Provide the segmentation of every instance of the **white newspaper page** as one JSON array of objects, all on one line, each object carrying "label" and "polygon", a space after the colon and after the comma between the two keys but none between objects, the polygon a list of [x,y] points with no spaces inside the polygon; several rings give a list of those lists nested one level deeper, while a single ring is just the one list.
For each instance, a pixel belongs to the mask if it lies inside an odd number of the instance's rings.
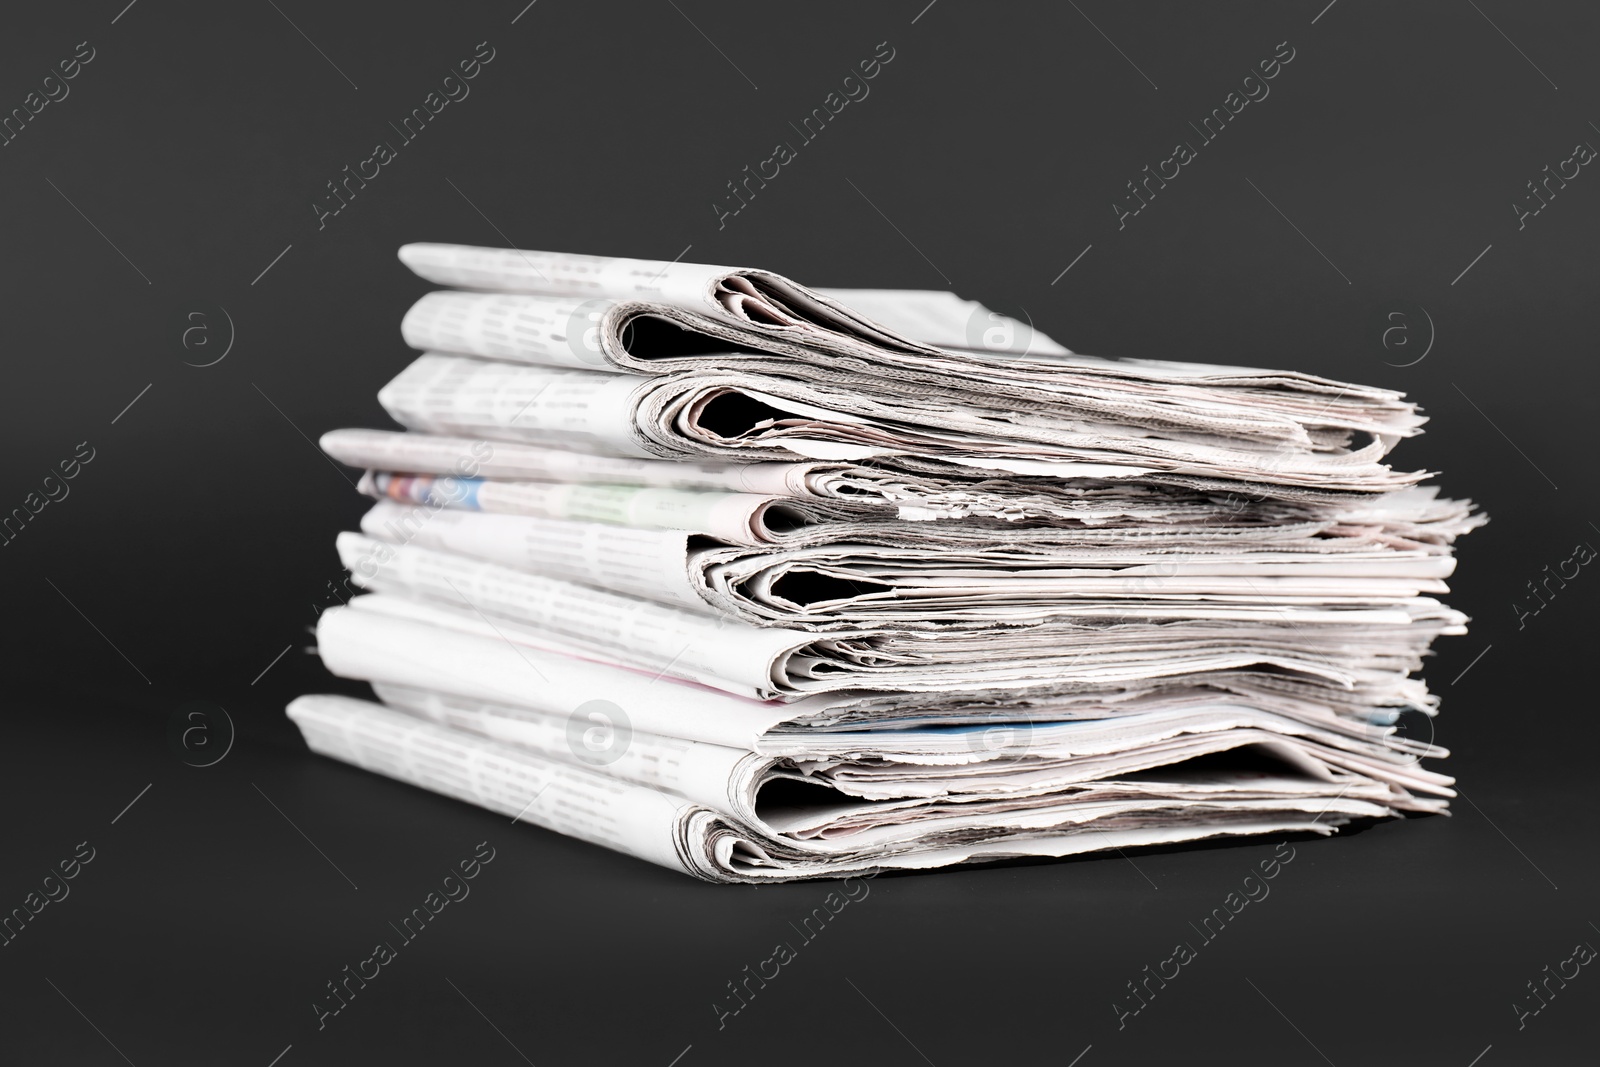
[{"label": "white newspaper page", "polygon": [[305,696],[289,704],[288,712],[314,751],[464,801],[683,872],[692,873],[678,857],[682,823],[690,806],[683,798],[539,756],[515,747],[494,745],[370,703],[337,696]]}]

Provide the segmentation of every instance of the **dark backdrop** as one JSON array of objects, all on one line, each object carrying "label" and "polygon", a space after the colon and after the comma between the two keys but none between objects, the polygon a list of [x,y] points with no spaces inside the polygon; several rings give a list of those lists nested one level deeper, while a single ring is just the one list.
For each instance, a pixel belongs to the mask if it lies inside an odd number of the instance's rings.
[{"label": "dark backdrop", "polygon": [[[1525,587],[1600,538],[1592,496],[1597,185],[1575,145],[1600,145],[1600,80],[1592,59],[1600,13],[1581,3],[1181,3],[769,5],[680,0],[618,6],[562,0],[353,5],[99,0],[10,13],[0,44],[0,112],[60,97],[10,126],[0,154],[6,358],[2,508],[45,504],[0,550],[6,620],[5,856],[0,909],[19,907],[85,841],[95,858],[0,954],[7,1062],[119,1063],[574,1062],[972,1062],[1144,1063],[1159,1056],[1297,1063],[1591,1063],[1600,975],[1549,979],[1597,929],[1592,665],[1599,577],[1585,570],[1536,604]],[[1267,856],[1274,842],[879,879],[721,1030],[711,1003],[819,903],[829,886],[715,887],[308,755],[281,710],[298,693],[361,688],[331,679],[304,647],[340,573],[332,542],[365,505],[311,441],[332,427],[386,424],[374,391],[409,360],[397,323],[426,285],[399,266],[394,249],[420,239],[764,266],[824,286],[948,287],[1021,316],[1081,352],[1281,366],[1404,389],[1427,406],[1430,432],[1397,453],[1488,508],[1494,522],[1465,541],[1453,601],[1476,618],[1470,636],[1444,640],[1426,675],[1445,700],[1437,732],[1467,793],[1454,814],[1296,844],[1295,861],[1122,1030],[1112,1004]],[[482,840],[498,851],[473,890],[319,1032],[311,1003]],[[883,41],[894,57],[847,108],[738,214],[718,219],[727,183],[766,158]],[[225,709],[238,735],[220,763],[186,766],[168,726],[187,700]],[[494,57],[412,143],[390,131],[462,58]],[[1263,60],[1293,55],[1210,144],[1194,128]],[[312,206],[383,138],[399,152],[336,216]],[[1112,207],[1182,139],[1197,155],[1134,216]]]}]

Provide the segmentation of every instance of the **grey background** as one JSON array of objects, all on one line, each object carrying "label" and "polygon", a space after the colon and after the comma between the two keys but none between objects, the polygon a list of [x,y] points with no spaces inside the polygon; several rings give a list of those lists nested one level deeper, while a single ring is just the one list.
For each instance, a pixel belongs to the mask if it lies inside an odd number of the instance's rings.
[{"label": "grey background", "polygon": [[[97,857],[0,955],[6,1060],[31,1063],[633,1062],[977,1062],[1144,1063],[1158,1056],[1302,1063],[1591,1063],[1598,978],[1581,973],[1520,1030],[1512,1002],[1596,931],[1591,669],[1598,579],[1585,570],[1520,629],[1513,603],[1582,541],[1600,545],[1593,495],[1595,248],[1600,196],[1588,167],[1520,230],[1512,204],[1581,140],[1600,145],[1595,9],[1581,4],[1438,3],[978,4],[953,0],[792,6],[718,3],[213,4],[116,0],[11,13],[0,47],[0,113],[17,106],[84,39],[96,56],[0,153],[7,387],[0,511],[19,505],[84,440],[96,456],[0,553],[8,660],[0,911],[14,908],[84,839]],[[397,324],[426,285],[397,264],[395,247],[419,239],[762,266],[820,285],[946,287],[1021,316],[1080,352],[1282,366],[1406,389],[1434,419],[1395,459],[1443,472],[1447,492],[1483,503],[1494,522],[1464,541],[1453,602],[1475,616],[1471,636],[1444,640],[1426,675],[1446,699],[1437,730],[1467,795],[1454,814],[1296,844],[1296,860],[1121,1031],[1111,1004],[1271,853],[1273,842],[878,879],[721,1031],[710,1004],[818,904],[828,885],[717,888],[307,755],[281,708],[302,691],[353,691],[300,651],[340,572],[331,541],[365,506],[308,440],[338,425],[387,425],[373,394],[408,358]],[[310,1004],[483,839],[498,850],[472,889],[320,1033]],[[869,90],[721,229],[713,204],[884,40],[896,51]],[[311,204],[483,40],[496,58],[322,230]],[[1296,57],[1142,212],[1119,229],[1111,204],[1285,40]],[[225,708],[238,737],[215,766],[187,767],[167,737],[171,715],[188,700]]]}]

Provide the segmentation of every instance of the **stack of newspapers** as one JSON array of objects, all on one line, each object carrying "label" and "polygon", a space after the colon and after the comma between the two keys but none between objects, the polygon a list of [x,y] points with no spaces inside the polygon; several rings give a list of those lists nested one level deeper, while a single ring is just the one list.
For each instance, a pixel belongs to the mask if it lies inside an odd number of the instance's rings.
[{"label": "stack of newspapers", "polygon": [[1452,780],[1420,763],[1447,754],[1399,718],[1438,710],[1418,672],[1435,636],[1464,633],[1465,617],[1441,603],[1455,539],[1483,519],[1383,458],[1425,421],[1401,394],[1291,371],[1077,356],[1022,323],[945,292],[811,289],[763,270],[418,243],[401,249],[402,262],[436,285],[404,317],[403,338],[423,353],[379,392],[381,404],[406,431],[334,430],[321,440],[330,456],[365,471],[359,487],[378,501],[337,549],[363,594],[320,615],[317,650],[334,675],[369,681],[380,703],[327,695],[298,698],[288,709],[313,751],[713,881],[777,881],[1301,831],[1325,834],[1352,820],[1445,810]]}]

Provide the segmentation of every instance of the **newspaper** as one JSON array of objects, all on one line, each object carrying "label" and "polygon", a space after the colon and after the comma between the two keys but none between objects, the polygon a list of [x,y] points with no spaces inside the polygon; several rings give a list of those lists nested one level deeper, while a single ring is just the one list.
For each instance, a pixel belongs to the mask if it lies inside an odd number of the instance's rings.
[{"label": "newspaper", "polygon": [[[808,776],[737,751],[707,752],[700,745],[657,738],[640,742],[640,760],[625,764],[649,784],[552,755],[545,725],[506,716],[493,726],[474,719],[472,708],[437,709],[450,728],[428,720],[426,702],[413,715],[346,697],[312,696],[297,699],[288,710],[314,751],[713,882],[757,882],[929,867],[1015,856],[1064,855],[1241,834],[1303,830],[1326,833],[1354,818],[1393,815],[1407,792],[1328,765],[1326,780],[1311,786],[1304,776],[1266,771],[1122,771],[1069,785],[1071,756],[1026,770],[1009,766],[987,792],[952,801],[930,797],[759,805],[756,799],[767,775],[794,780]],[[521,739],[519,743],[502,743],[466,726],[470,723]],[[1039,782],[1018,783],[1031,775],[1055,776],[1059,786],[1041,793]]]},{"label": "newspaper", "polygon": [[1131,435],[1128,425],[1057,417],[1043,411],[989,411],[936,394],[883,395],[847,389],[825,389],[791,378],[745,372],[695,371],[637,377],[581,369],[519,365],[432,353],[422,355],[379,391],[380,404],[402,426],[429,433],[558,446],[628,458],[729,457],[854,461],[904,455],[927,456],[1023,474],[1056,475],[1055,464],[1101,463],[1142,466],[1157,471],[1351,491],[1384,491],[1416,484],[1424,473],[1395,471],[1381,461],[1394,439],[1381,436],[1356,449],[1306,447],[1220,419],[1210,432]]},{"label": "newspaper", "polygon": [[1060,721],[1102,718],[1139,710],[1216,702],[1241,702],[1314,725],[1387,737],[1402,709],[1433,714],[1436,701],[1419,679],[1407,679],[1398,686],[1365,683],[1333,689],[1316,679],[1239,669],[1187,674],[1152,673],[1111,685],[1039,683],[1025,688],[952,690],[939,692],[851,689],[776,697],[725,682],[714,686],[635,663],[602,648],[406,597],[376,594],[357,597],[346,607],[329,609],[318,624],[319,651],[332,672],[350,678],[474,696],[482,700],[566,712],[572,707],[549,703],[565,694],[598,697],[642,708],[640,728],[775,754],[796,754],[779,736],[796,738],[822,732],[894,731],[895,744],[904,744],[908,728],[1024,721]]},{"label": "newspaper", "polygon": [[789,743],[786,756],[749,750],[634,729],[626,715],[584,714],[585,701],[567,716],[383,683],[373,686],[383,703],[444,725],[682,795],[773,834],[767,821],[776,789],[761,797],[762,787],[785,779],[805,783],[847,820],[859,819],[868,802],[899,817],[917,801],[987,802],[1051,794],[1089,783],[1248,747],[1259,748],[1306,774],[1293,791],[1317,794],[1343,770],[1370,776],[1371,782],[1349,784],[1398,807],[1416,811],[1440,810],[1439,800],[1412,795],[1407,786],[1449,798],[1452,778],[1416,767],[1418,757],[1448,754],[1430,743],[1402,746],[1390,738],[1371,737],[1224,700],[1141,707],[1101,720],[1013,723],[823,735]]},{"label": "newspaper", "polygon": [[[1018,631],[807,633],[791,629],[759,628],[547,580],[495,594],[462,573],[441,582],[441,572],[406,584],[381,580],[363,582],[383,592],[322,613],[318,626],[320,653],[331,672],[364,680],[382,680],[518,703],[552,671],[569,669],[573,660],[640,673],[654,681],[675,679],[736,696],[778,704],[858,692],[898,694],[925,702],[1015,699],[1047,700],[1055,694],[1127,694],[1145,687],[1226,686],[1242,676],[1246,688],[1274,689],[1326,705],[1365,722],[1385,709],[1431,709],[1434,702],[1423,682],[1408,676],[1420,668],[1428,643],[1442,632],[1461,630],[1461,618],[1434,602],[1436,619],[1400,612],[1386,622],[1282,625],[1281,620],[1195,624],[1038,625]],[[551,589],[560,590],[542,605],[532,598]],[[437,665],[447,647],[453,660]]]},{"label": "newspaper", "polygon": [[[1205,527],[998,528],[815,519],[811,524],[774,528],[767,498],[683,493],[691,502],[660,515],[656,490],[639,490],[635,499],[620,491],[608,501],[646,519],[625,525],[379,502],[361,520],[364,533],[397,546],[411,544],[669,603],[705,607],[759,625],[871,625],[876,618],[916,616],[911,625],[958,620],[1015,619],[1021,609],[1069,608],[1084,601],[1204,598],[1211,603],[1234,601],[1294,604],[1391,600],[1445,591],[1455,560],[1438,544],[1403,540],[1379,527],[1365,538],[1353,526],[1327,537],[1324,525]],[[530,501],[548,513],[558,510],[543,493]],[[388,482],[394,492],[415,484]]]},{"label": "newspaper", "polygon": [[[944,725],[987,721],[999,708],[1021,717],[1101,717],[1146,695],[1198,689],[1229,693],[1288,715],[1315,715],[1323,724],[1341,716],[1364,731],[1371,725],[1375,694],[1370,688],[1348,690],[1348,706],[1339,710],[1337,700],[1311,705],[1311,693],[1279,682],[1276,687],[1255,684],[1246,674],[1215,671],[1199,675],[1153,673],[1112,686],[1070,685],[1053,689],[1040,683],[1016,693],[973,688],[921,694],[895,689],[874,692],[834,687],[820,694],[787,694],[781,700],[750,686],[741,687],[713,677],[702,683],[689,669],[662,671],[617,652],[487,617],[452,619],[449,609],[406,597],[381,595],[358,597],[348,607],[326,610],[318,623],[318,650],[331,672],[346,677],[468,695],[494,702],[545,707],[552,700],[578,700],[603,699],[636,709],[640,728],[754,749],[765,732],[772,730],[854,729],[867,724],[897,728],[920,724]],[[1397,698],[1414,704],[1420,694],[1400,692]]]},{"label": "newspaper", "polygon": [[[843,302],[768,271],[718,266],[415,243],[401,248],[401,260],[428,281],[491,293],[431,293],[408,314],[404,332],[414,347],[459,351],[558,366],[641,371],[724,370],[779,373],[802,366],[805,379],[861,391],[903,388],[909,396],[936,391],[974,403],[999,396],[1037,411],[1056,406],[1084,418],[1159,429],[1184,426],[1275,437],[1300,445],[1343,438],[1349,430],[1401,436],[1416,432],[1422,420],[1398,393],[1300,374],[1229,366],[1084,358],[975,304],[967,305],[969,327],[953,338],[952,316],[931,310],[949,294],[877,294],[868,298],[875,311],[898,318],[904,331],[876,322]],[[912,339],[918,333],[936,336],[946,347]],[[947,344],[962,339],[978,353]]]},{"label": "newspaper", "polygon": [[1001,519],[1013,523],[1062,521],[1092,524],[1130,515],[1127,506],[1138,507],[1139,518],[1159,517],[1159,503],[1171,497],[1208,500],[1227,515],[1294,519],[1277,508],[1322,508],[1368,523],[1368,515],[1397,503],[1420,510],[1418,522],[1468,521],[1468,529],[1487,520],[1470,517],[1472,503],[1439,498],[1435,487],[1419,487],[1383,492],[1323,490],[1274,483],[1166,472],[1125,464],[1052,461],[1041,471],[1007,471],[976,457],[875,457],[866,462],[805,460],[781,462],[625,458],[479,437],[350,429],[325,433],[320,444],[330,456],[357,468],[481,479],[732,491],[894,509],[894,517],[908,522],[953,519]]},{"label": "newspaper", "polygon": [[[1153,483],[1081,479],[1049,502],[1015,501],[975,514],[969,504],[951,508],[949,492],[937,504],[924,495],[914,503],[904,495],[896,505],[865,491],[777,494],[736,493],[703,489],[665,489],[647,485],[597,484],[469,478],[368,470],[357,487],[364,495],[427,506],[686,530],[738,542],[783,543],[849,539],[858,530],[908,542],[1005,537],[1004,527],[983,520],[1001,519],[1012,525],[1098,530],[1109,539],[1117,529],[1127,538],[1153,539],[1175,535],[1214,538],[1250,531],[1255,537],[1281,540],[1317,531],[1325,536],[1444,546],[1485,520],[1473,514],[1470,502],[1440,499],[1432,486],[1365,497],[1289,498],[1256,507],[1242,520],[1236,497]],[[934,526],[936,518],[970,518],[975,522]],[[923,520],[921,527],[885,519]],[[1264,519],[1281,524],[1287,533],[1276,532]]]},{"label": "newspaper", "polygon": [[1370,494],[1159,472],[1144,466],[1076,461],[1051,461],[1047,473],[1011,472],[988,466],[976,457],[874,457],[868,462],[806,460],[771,462],[629,458],[472,436],[349,429],[324,434],[320,445],[331,456],[352,466],[387,472],[501,480],[731,491],[894,508],[896,518],[907,521],[993,517],[1011,522],[1062,520],[1091,523],[1124,513],[1116,507],[1124,498],[1147,503],[1170,488],[1217,499],[1231,516],[1267,501],[1360,508]]}]

